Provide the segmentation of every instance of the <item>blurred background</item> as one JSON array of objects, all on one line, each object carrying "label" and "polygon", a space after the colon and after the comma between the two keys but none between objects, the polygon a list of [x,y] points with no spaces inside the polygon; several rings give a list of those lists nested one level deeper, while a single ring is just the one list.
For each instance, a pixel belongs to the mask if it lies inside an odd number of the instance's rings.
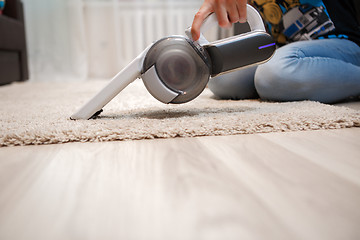
[{"label": "blurred background", "polygon": [[184,35],[184,30],[191,25],[194,15],[202,5],[202,0],[85,0],[23,0],[30,81],[63,81],[67,80],[78,81],[89,79],[110,79],[152,42],[165,36],[177,34]]}]

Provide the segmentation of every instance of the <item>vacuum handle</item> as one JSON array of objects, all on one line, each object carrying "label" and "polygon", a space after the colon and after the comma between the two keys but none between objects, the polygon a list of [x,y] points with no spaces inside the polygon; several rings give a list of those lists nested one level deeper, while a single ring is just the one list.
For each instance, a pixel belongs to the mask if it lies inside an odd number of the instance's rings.
[{"label": "vacuum handle", "polygon": [[251,31],[246,33],[222,39],[209,43],[202,34],[217,24],[217,19],[215,13],[206,18],[200,30],[200,36],[198,43],[203,46],[209,55],[211,60],[211,77],[241,68],[247,66],[264,63],[271,58],[276,48],[274,40],[266,31],[261,17],[257,10],[247,3],[247,20]]},{"label": "vacuum handle", "polygon": [[[247,21],[250,27],[251,32],[252,31],[259,31],[266,32],[266,30],[262,19],[260,15],[256,9],[251,6],[251,5],[247,4]],[[216,13],[212,13],[205,19],[201,27],[200,28],[200,36],[198,40],[197,39],[198,44],[202,46],[210,43],[209,42],[206,38],[205,38],[203,34],[213,27],[217,26],[218,25]],[[191,27],[186,30],[186,34],[190,39],[191,37]]]},{"label": "vacuum handle", "polygon": [[210,56],[211,62],[211,77],[221,74],[236,70],[243,67],[263,63],[269,60],[272,56],[276,48],[273,38],[266,32],[255,31],[255,32],[246,33],[207,44],[204,48]]}]

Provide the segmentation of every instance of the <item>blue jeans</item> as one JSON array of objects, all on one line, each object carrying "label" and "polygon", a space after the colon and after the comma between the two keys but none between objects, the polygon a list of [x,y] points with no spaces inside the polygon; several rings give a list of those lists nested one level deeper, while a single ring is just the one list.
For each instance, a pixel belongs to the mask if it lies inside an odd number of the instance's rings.
[{"label": "blue jeans", "polygon": [[208,86],[213,93],[220,98],[243,99],[260,97],[261,99],[273,101],[288,101],[311,100],[326,103],[333,103],[348,99],[347,98],[360,96],[360,47],[353,42],[345,39],[321,39],[323,40],[302,41],[289,44],[276,50],[275,54],[267,63],[242,69],[228,74],[210,79]]}]

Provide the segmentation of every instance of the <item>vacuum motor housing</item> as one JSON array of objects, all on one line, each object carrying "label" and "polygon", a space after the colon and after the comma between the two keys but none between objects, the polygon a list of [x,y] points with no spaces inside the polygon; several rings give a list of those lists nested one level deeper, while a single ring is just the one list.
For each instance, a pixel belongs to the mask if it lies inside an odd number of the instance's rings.
[{"label": "vacuum motor housing", "polygon": [[[147,89],[154,97],[163,102],[158,93],[159,89],[155,84],[149,84],[155,81],[146,75],[147,71],[155,71],[158,79],[163,84],[171,91],[179,95],[169,102],[172,103],[184,103],[190,101],[199,95],[207,85],[211,71],[211,64],[208,56],[206,52],[201,53],[199,49],[195,46],[193,42],[186,38],[181,36],[171,36],[159,40],[149,49],[144,59],[142,71],[142,78]],[[150,76],[153,78],[154,74]]]}]

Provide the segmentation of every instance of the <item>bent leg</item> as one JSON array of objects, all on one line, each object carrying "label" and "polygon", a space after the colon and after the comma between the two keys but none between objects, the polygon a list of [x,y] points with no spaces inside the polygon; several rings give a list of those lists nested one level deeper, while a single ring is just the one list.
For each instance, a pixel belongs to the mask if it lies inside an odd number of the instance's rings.
[{"label": "bent leg", "polygon": [[255,74],[255,86],[258,93],[262,99],[276,101],[287,101],[308,100],[319,101],[325,103],[332,103],[347,99],[347,98],[360,95],[360,47],[351,41],[344,39],[325,39],[321,40],[305,41],[292,43],[278,49],[272,59],[268,62],[258,67]]},{"label": "bent leg", "polygon": [[209,88],[217,97],[225,99],[239,99],[258,98],[257,92],[256,92],[254,84],[254,77],[256,66],[253,66],[245,68],[239,70],[215,77],[210,79],[208,85]]}]

